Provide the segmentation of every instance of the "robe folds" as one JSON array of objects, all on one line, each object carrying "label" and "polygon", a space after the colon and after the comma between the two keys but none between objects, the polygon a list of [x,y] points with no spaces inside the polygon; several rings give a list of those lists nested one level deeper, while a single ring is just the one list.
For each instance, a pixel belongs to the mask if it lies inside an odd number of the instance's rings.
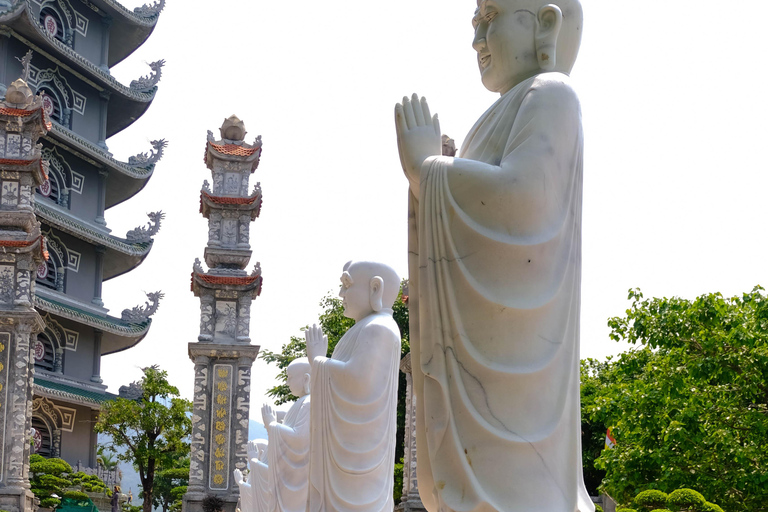
[{"label": "robe folds", "polygon": [[393,508],[393,474],[396,434],[396,411],[399,362],[401,346],[400,333],[390,310],[386,309],[360,320],[339,340],[331,358],[317,357],[313,363],[311,385],[312,389],[309,503],[308,512],[391,512]]},{"label": "robe folds", "polygon": [[274,422],[267,426],[269,444],[267,448],[269,480],[273,490],[273,509],[267,512],[306,512],[309,469],[309,435],[310,413],[310,395],[305,395],[297,400],[286,413],[282,423]]},{"label": "robe folds", "polygon": [[583,484],[580,441],[579,333],[581,260],[582,136],[580,106],[566,75],[546,72],[519,83],[486,111],[467,135],[458,158],[430,156],[423,165],[417,191],[412,183],[409,211],[410,334],[417,408],[418,481],[424,504],[430,512],[470,511],[475,512],[592,512],[594,508]]},{"label": "robe folds", "polygon": [[[249,462],[249,469],[248,483],[250,486],[249,491],[251,495],[249,500],[241,497],[241,503],[243,507],[247,506],[246,501],[250,501],[253,512],[271,512],[274,507],[274,497],[270,483],[269,469],[267,465],[268,456],[267,454],[268,444],[267,440],[258,439],[253,442],[257,444],[259,451],[258,458],[251,458]],[[250,512],[246,509],[242,508],[240,512]]]}]

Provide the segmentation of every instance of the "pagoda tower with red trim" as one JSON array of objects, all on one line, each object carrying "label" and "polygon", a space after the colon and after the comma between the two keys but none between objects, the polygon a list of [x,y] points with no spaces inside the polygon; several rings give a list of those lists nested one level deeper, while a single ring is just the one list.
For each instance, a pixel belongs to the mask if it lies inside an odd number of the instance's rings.
[{"label": "pagoda tower with red trim", "polygon": [[234,512],[239,496],[239,487],[233,479],[233,469],[245,470],[247,463],[247,450],[250,401],[250,382],[251,368],[260,348],[250,343],[249,331],[251,302],[260,294],[262,282],[261,271],[258,262],[250,274],[244,270],[251,258],[249,225],[259,215],[262,199],[259,183],[249,194],[249,177],[257,168],[261,152],[261,137],[252,144],[243,142],[246,132],[243,123],[234,115],[225,120],[220,130],[222,140],[217,141],[209,130],[204,161],[212,173],[213,190],[205,180],[200,197],[200,213],[208,219],[209,239],[203,256],[209,269],[205,272],[200,261],[195,261],[192,276],[192,292],[200,299],[201,309],[200,332],[197,342],[189,343],[189,356],[195,365],[195,373],[189,486],[183,500],[183,511],[188,512],[201,512],[203,498],[212,494],[224,500],[226,512]]},{"label": "pagoda tower with red trim", "polygon": [[35,95],[26,83],[31,52],[24,59],[24,70],[21,77],[7,87],[5,100],[0,102],[0,434],[0,508],[11,510],[32,510],[33,498],[28,480],[30,447],[29,438],[32,418],[28,411],[32,410],[34,362],[32,351],[36,335],[44,329],[44,322],[34,307],[36,268],[48,259],[44,238],[34,211],[35,189],[47,180],[47,162],[43,161],[38,139],[52,129],[43,107],[43,97]]}]

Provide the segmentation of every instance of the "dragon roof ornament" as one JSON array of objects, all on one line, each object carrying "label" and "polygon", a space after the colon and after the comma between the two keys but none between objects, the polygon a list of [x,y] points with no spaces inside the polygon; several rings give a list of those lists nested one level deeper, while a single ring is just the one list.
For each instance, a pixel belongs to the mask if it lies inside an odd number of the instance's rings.
[{"label": "dragon roof ornament", "polygon": [[129,165],[134,167],[147,168],[159,162],[163,155],[168,143],[165,139],[151,141],[152,149],[149,154],[145,152],[129,157],[128,164]]},{"label": "dragon roof ornament", "polygon": [[151,4],[145,4],[139,7],[136,7],[133,12],[137,15],[144,18],[152,18],[158,16],[165,6],[165,0],[158,0]]},{"label": "dragon roof ornament", "polygon": [[165,60],[163,59],[148,64],[152,71],[150,74],[141,77],[137,80],[133,80],[130,84],[130,89],[141,92],[149,92],[159,83],[162,73],[162,68],[165,64]]},{"label": "dragon roof ornament", "polygon": [[150,317],[155,314],[159,306],[159,302],[165,295],[159,291],[158,292],[146,293],[147,298],[149,299],[144,306],[137,306],[130,309],[126,309],[122,311],[121,320],[129,323],[140,324],[147,323]]},{"label": "dragon roof ornament", "polygon": [[143,243],[147,243],[151,241],[153,236],[159,232],[160,226],[165,215],[161,210],[156,212],[152,212],[147,214],[150,220],[146,227],[140,226],[127,232],[126,239],[130,244]]}]

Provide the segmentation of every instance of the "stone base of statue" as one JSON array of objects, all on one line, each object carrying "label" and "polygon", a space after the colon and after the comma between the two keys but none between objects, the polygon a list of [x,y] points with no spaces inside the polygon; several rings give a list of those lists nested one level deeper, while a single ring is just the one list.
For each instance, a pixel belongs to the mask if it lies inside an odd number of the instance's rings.
[{"label": "stone base of statue", "polygon": [[412,494],[412,495],[402,496],[401,501],[395,508],[395,512],[427,512],[418,494]]},{"label": "stone base of statue", "polygon": [[38,507],[34,507],[34,494],[28,489],[18,487],[6,487],[1,489],[0,490],[0,509],[10,512],[30,512],[36,509]]},{"label": "stone base of statue", "polygon": [[[204,493],[187,492],[183,497],[182,508],[185,512],[203,512],[202,500],[208,495]],[[225,502],[220,512],[236,512],[236,508],[239,500],[239,494],[235,495],[229,494],[217,495]]]}]

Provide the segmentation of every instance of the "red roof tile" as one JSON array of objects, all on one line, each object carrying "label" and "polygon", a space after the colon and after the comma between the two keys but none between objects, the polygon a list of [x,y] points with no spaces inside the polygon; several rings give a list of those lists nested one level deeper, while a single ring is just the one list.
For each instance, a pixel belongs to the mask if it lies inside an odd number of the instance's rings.
[{"label": "red roof tile", "polygon": [[204,191],[200,193],[212,202],[218,204],[252,204],[261,196],[257,195],[252,197],[228,197],[214,196]]},{"label": "red roof tile", "polygon": [[0,107],[0,115],[6,115],[16,117],[28,117],[34,114],[39,110],[42,116],[43,123],[48,131],[52,128],[51,122],[48,119],[43,108],[31,110],[4,107]]},{"label": "red roof tile", "polygon": [[222,145],[209,142],[209,145],[215,150],[220,153],[228,155],[239,156],[250,156],[257,152],[261,147],[248,148],[232,144],[224,144]]}]

